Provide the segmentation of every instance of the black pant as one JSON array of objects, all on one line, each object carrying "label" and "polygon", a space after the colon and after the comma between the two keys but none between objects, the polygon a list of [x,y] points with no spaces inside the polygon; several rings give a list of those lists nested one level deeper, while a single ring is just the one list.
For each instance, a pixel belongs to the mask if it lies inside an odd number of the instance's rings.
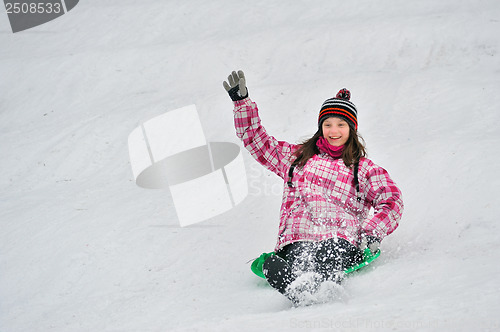
[{"label": "black pant", "polygon": [[284,294],[288,285],[296,279],[299,274],[306,272],[315,272],[321,275],[323,280],[332,280],[336,281],[336,272],[344,270],[362,261],[363,258],[361,250],[344,239],[340,238],[335,238],[317,242],[306,242],[302,241],[293,243],[286,246],[270,257],[264,262],[263,269],[266,278],[270,285]]}]

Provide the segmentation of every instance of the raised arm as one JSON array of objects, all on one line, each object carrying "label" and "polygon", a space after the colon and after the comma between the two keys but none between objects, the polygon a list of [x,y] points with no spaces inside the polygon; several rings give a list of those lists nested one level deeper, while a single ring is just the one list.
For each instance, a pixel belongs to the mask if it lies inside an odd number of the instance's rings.
[{"label": "raised arm", "polygon": [[252,156],[261,164],[284,179],[290,166],[293,153],[297,146],[283,141],[279,141],[273,137],[267,134],[266,130],[261,124],[257,106],[248,96],[248,91],[246,87],[246,82],[243,71],[239,71],[238,73],[234,72],[228,77],[228,81],[223,83],[224,87],[229,94],[234,103],[234,117],[236,133]]}]

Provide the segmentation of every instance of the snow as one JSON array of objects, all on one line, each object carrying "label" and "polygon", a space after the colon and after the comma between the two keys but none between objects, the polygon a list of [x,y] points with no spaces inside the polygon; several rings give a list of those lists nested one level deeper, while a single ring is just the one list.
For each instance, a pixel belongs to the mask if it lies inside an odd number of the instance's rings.
[{"label": "snow", "polygon": [[[281,2],[259,1],[154,1],[81,1],[70,13],[39,27],[12,34],[6,14],[0,14],[0,166],[0,331],[251,331],[326,330],[471,331],[500,329],[500,295],[499,268],[496,251],[499,244],[498,165],[500,89],[500,4],[496,1],[349,1]],[[258,103],[264,125],[273,136],[295,143],[314,133],[320,104],[346,86],[359,110],[359,129],[367,143],[370,159],[387,169],[403,191],[406,209],[399,228],[382,243],[382,256],[371,266],[345,280],[343,300],[295,309],[284,297],[251,273],[248,261],[275,247],[281,189],[280,179],[261,168],[243,151],[249,186],[248,198],[231,210],[199,224],[180,228],[168,190],[143,189],[135,184],[128,157],[127,136],[142,122],[179,107],[196,104],[207,141],[238,143],[232,123],[232,105],[221,83],[235,69],[245,70],[251,98]]]}]

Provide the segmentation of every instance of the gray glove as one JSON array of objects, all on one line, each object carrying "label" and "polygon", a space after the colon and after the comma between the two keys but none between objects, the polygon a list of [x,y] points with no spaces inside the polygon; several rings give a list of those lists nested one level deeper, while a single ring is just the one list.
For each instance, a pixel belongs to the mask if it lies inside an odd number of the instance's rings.
[{"label": "gray glove", "polygon": [[360,246],[360,250],[363,251],[367,248],[369,248],[372,253],[376,253],[379,249],[380,245],[380,241],[381,240],[376,237],[368,235],[363,235],[361,239]]},{"label": "gray glove", "polygon": [[246,82],[245,77],[243,71],[237,71],[239,72],[233,71],[228,77],[228,82],[224,81],[223,85],[225,89],[228,93],[231,99],[234,101],[242,100],[248,97],[248,91],[246,87]]}]

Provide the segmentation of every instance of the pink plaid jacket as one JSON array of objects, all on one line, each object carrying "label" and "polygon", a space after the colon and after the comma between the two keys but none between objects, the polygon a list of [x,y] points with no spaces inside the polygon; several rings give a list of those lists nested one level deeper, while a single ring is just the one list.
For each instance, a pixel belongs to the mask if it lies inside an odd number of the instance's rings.
[{"label": "pink plaid jacket", "polygon": [[248,98],[235,102],[234,117],[237,136],[242,140],[245,146],[258,162],[285,180],[280,216],[280,223],[278,239],[275,249],[276,251],[291,243],[298,241],[318,241],[336,237],[342,237],[358,247],[361,234],[372,235],[382,239],[396,229],[403,211],[403,205],[401,192],[385,170],[366,158],[360,160],[358,177],[361,200],[357,199],[356,192],[353,181],[353,171],[345,166],[342,159],[335,159],[325,154],[314,155],[302,168],[296,167],[293,174],[292,187],[287,186],[288,173],[298,145],[276,140],[274,137],[268,135],[259,118],[257,105]]}]

